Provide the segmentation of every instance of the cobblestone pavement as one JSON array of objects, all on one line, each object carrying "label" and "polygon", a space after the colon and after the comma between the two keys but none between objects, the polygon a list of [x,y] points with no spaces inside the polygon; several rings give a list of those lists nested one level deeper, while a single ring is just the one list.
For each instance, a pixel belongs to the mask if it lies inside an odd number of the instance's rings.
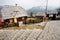
[{"label": "cobblestone pavement", "polygon": [[15,30],[0,30],[0,40],[60,40],[60,21],[51,21],[47,22],[47,23],[44,29],[45,30],[37,29],[27,29]]}]

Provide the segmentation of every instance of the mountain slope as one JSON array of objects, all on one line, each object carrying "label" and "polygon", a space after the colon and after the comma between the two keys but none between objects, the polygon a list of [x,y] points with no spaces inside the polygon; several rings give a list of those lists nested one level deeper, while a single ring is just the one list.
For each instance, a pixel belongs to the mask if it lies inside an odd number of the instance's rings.
[{"label": "mountain slope", "polygon": [[[38,7],[32,7],[31,9],[27,10],[27,13],[30,14],[31,12],[34,13],[41,12],[45,12],[46,8],[44,7],[36,6]],[[47,7],[49,8],[47,10],[51,12],[57,11],[54,9],[56,8],[51,7]]]}]

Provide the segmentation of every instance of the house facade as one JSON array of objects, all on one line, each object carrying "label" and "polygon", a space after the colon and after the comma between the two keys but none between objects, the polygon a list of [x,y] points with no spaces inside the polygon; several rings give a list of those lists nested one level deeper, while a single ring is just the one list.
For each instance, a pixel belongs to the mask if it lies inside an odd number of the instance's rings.
[{"label": "house facade", "polygon": [[1,13],[0,13],[2,17],[1,18],[4,23],[8,22],[9,23],[16,23],[22,21],[22,22],[27,19],[27,15],[28,16],[25,10],[25,8],[24,10],[21,6],[17,6],[17,4],[14,6],[5,5],[1,10]]}]

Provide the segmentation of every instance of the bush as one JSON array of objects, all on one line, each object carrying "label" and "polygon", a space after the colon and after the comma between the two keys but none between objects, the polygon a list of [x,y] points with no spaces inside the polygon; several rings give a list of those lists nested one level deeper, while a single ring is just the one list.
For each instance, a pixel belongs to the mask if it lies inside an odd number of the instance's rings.
[{"label": "bush", "polygon": [[26,21],[26,24],[38,23],[43,21],[42,20],[41,18],[39,19],[40,18],[35,18],[35,20],[30,20]]}]

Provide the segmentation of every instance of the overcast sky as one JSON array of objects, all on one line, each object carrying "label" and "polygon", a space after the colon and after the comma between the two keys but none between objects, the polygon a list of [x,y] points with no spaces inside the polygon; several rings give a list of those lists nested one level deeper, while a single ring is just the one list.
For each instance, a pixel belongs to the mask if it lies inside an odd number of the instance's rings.
[{"label": "overcast sky", "polygon": [[[26,10],[36,6],[46,6],[46,2],[47,0],[0,0],[0,5],[15,5],[16,3],[20,6],[21,6],[26,9]],[[60,0],[48,0],[48,8],[49,7],[59,7],[60,5]]]}]

